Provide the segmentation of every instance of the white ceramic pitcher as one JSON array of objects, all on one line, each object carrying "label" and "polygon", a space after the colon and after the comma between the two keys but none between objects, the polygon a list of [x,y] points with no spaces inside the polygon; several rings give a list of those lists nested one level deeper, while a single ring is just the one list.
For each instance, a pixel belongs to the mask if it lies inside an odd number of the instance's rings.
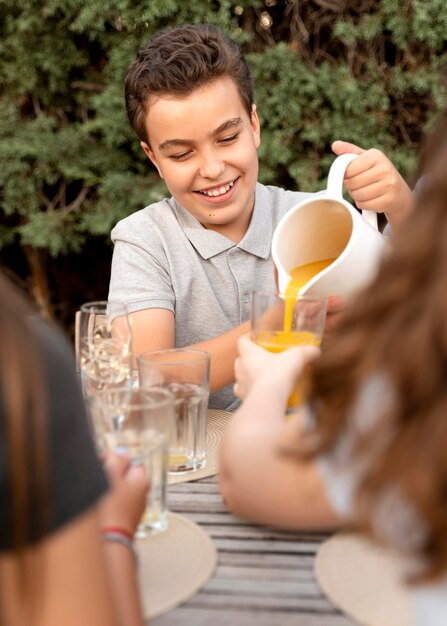
[{"label": "white ceramic pitcher", "polygon": [[329,172],[327,188],[325,193],[303,201],[288,211],[278,224],[275,230],[272,241],[272,257],[278,272],[279,289],[282,294],[291,278],[290,271],[298,266],[326,259],[335,259],[331,264],[308,281],[300,291],[300,295],[309,294],[325,297],[336,295],[346,298],[363,286],[374,276],[380,259],[388,242],[378,229],[376,212],[367,211],[360,212],[344,199],[342,194],[344,174],[348,165],[358,155],[352,154],[344,154],[335,159]]}]

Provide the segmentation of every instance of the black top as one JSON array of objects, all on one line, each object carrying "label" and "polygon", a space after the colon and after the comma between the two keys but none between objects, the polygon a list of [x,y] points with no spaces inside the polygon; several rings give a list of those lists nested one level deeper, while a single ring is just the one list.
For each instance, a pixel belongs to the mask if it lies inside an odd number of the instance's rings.
[{"label": "black top", "polygon": [[[97,455],[87,419],[86,411],[78,380],[76,376],[72,351],[63,337],[45,324],[39,322],[36,327],[46,388],[48,441],[49,481],[49,516],[47,532],[53,532],[80,514],[92,507],[107,489],[107,479]],[[0,390],[0,551],[10,550],[12,546],[10,490],[8,471],[8,454],[5,437],[5,409]],[[31,512],[29,523],[31,542],[38,541],[41,537],[35,523]],[[29,492],[33,499],[33,481],[30,475]]]}]

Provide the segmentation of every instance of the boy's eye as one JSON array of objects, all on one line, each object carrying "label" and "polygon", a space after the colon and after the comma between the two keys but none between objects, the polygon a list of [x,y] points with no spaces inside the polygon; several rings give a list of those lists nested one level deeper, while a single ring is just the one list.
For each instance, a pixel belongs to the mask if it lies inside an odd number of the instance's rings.
[{"label": "boy's eye", "polygon": [[190,156],[191,152],[190,150],[178,154],[172,155],[171,154],[169,158],[172,160],[176,161],[180,161],[184,160]]},{"label": "boy's eye", "polygon": [[236,133],[234,134],[229,136],[221,139],[221,143],[230,143],[234,141],[238,138],[240,133]]}]

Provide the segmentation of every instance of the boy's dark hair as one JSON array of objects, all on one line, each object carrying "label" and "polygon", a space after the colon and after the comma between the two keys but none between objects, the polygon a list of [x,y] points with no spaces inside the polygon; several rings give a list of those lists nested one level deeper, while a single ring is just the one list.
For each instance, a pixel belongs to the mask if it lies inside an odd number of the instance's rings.
[{"label": "boy's dark hair", "polygon": [[226,76],[233,80],[247,112],[251,119],[253,100],[254,80],[238,45],[213,25],[198,24],[165,29],[156,34],[138,53],[136,58],[127,71],[125,81],[125,99],[128,118],[131,126],[142,141],[149,143],[145,123],[145,118],[147,114],[149,97],[154,94],[188,95],[193,91],[211,81]]}]

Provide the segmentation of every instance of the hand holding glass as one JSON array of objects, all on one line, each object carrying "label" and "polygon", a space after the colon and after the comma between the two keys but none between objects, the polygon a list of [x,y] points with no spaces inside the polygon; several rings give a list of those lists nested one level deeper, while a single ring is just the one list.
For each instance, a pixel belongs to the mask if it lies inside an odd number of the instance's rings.
[{"label": "hand holding glass", "polygon": [[165,529],[167,525],[166,492],[169,440],[174,417],[174,397],[168,390],[156,387],[149,389],[134,389],[123,387],[98,392],[88,397],[91,421],[96,442],[100,452],[120,450],[129,455],[133,463],[144,465],[150,484],[145,513],[137,532],[137,537],[141,538],[150,533],[155,533]]},{"label": "hand holding glass", "polygon": [[[274,292],[268,292],[254,291],[252,298],[251,325],[251,337],[253,341],[270,352],[277,353],[298,345],[306,345],[319,346],[323,336],[327,305],[327,298],[307,296],[301,296],[296,299],[284,296]],[[288,408],[295,408],[303,402],[303,389],[297,386],[289,399]]]}]

